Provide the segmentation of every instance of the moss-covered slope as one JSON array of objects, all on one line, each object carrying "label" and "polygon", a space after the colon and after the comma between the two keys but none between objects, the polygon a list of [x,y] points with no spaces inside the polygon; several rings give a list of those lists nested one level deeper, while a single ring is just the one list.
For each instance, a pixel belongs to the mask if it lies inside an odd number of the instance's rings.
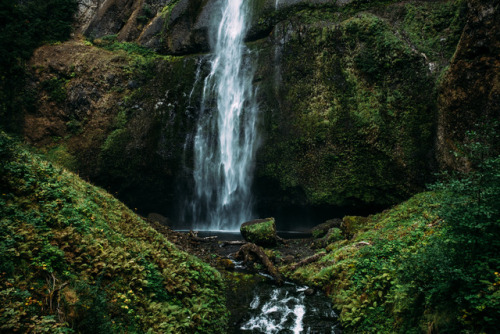
[{"label": "moss-covered slope", "polygon": [[226,314],[222,281],[219,273],[196,258],[180,251],[133,212],[104,191],[81,180],[78,176],[42,160],[18,145],[2,132],[0,138],[0,260],[0,332],[67,332],[95,333],[107,332],[150,333],[220,333],[225,326]]},{"label": "moss-covered slope", "polygon": [[[499,177],[493,174],[483,174],[491,185],[483,184],[478,192],[471,192],[471,184],[478,181],[473,177],[455,182],[458,192],[450,191],[450,185],[439,191],[421,193],[385,212],[366,218],[345,217],[343,222],[344,240],[332,242],[319,252],[325,252],[317,262],[289,271],[287,267],[282,268],[290,278],[301,281],[321,289],[331,296],[339,312],[346,333],[494,333],[498,325],[500,310],[500,276],[498,268],[500,244],[497,239],[499,224],[499,210],[495,208],[500,188]],[[492,163],[497,169],[500,161],[497,157]]]}]

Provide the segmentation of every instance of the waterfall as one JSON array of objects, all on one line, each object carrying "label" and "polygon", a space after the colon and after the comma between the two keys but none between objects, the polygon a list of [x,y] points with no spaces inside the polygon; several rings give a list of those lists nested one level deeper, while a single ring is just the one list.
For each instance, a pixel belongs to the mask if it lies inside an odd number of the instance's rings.
[{"label": "waterfall", "polygon": [[193,142],[194,150],[194,194],[189,209],[194,228],[204,230],[238,230],[241,223],[252,218],[252,206],[251,186],[253,175],[255,151],[257,146],[256,127],[258,109],[255,100],[255,93],[252,85],[253,71],[249,57],[249,51],[243,42],[248,28],[248,0],[221,0],[218,14],[210,32],[212,43],[211,71],[205,79],[200,114]]}]

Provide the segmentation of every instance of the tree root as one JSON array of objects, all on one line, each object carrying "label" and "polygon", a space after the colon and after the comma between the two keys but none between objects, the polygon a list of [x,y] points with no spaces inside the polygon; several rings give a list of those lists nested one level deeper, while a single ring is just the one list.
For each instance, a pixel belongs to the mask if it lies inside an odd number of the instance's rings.
[{"label": "tree root", "polygon": [[304,259],[297,263],[291,266],[289,270],[294,271],[298,268],[308,264],[316,261],[326,254],[325,252],[320,252]]},{"label": "tree root", "polygon": [[262,248],[253,243],[245,243],[239,250],[236,254],[236,259],[243,259],[244,262],[248,262],[252,253],[259,258],[259,259],[266,268],[270,275],[274,277],[278,285],[283,284],[283,277],[266,254]]}]

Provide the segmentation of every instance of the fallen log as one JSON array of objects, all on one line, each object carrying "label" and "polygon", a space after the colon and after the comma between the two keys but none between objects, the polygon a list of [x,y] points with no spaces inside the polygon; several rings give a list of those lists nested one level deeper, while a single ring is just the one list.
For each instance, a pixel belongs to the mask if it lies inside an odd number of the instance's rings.
[{"label": "fallen log", "polygon": [[262,248],[253,243],[245,243],[239,250],[236,254],[236,259],[243,259],[244,262],[248,262],[250,259],[251,253],[258,257],[261,262],[265,267],[270,275],[274,277],[278,285],[281,285],[283,282],[283,277],[266,254]]},{"label": "fallen log", "polygon": [[324,252],[320,252],[304,259],[293,265],[290,268],[291,271],[295,271],[298,268],[316,261],[320,259],[323,256],[327,254]]},{"label": "fallen log", "polygon": [[219,237],[215,236],[202,237],[198,237],[198,232],[190,231],[188,234],[189,238],[194,241],[201,242],[208,242],[216,240]]},{"label": "fallen log", "polygon": [[243,245],[247,243],[246,241],[225,241],[220,244],[220,247],[224,247],[230,245]]}]

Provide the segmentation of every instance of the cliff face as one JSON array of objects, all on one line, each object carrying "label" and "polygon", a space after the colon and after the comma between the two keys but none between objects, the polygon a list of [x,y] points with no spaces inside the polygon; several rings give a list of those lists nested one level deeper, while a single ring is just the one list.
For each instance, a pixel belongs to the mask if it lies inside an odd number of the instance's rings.
[{"label": "cliff face", "polygon": [[210,23],[210,13],[213,8],[214,1],[200,0],[170,0],[166,1],[156,0],[86,0],[81,3],[77,21],[77,32],[81,33],[90,38],[99,38],[109,35],[117,35],[119,41],[134,42],[159,52],[173,54],[184,54],[200,52],[205,52],[209,50],[207,28]]},{"label": "cliff face", "polygon": [[[196,69],[196,58],[161,57],[147,53],[145,49],[131,50],[113,49],[114,42],[101,41],[101,48],[79,41],[71,41],[60,45],[46,46],[36,51],[31,61],[31,91],[36,104],[35,109],[26,113],[24,128],[25,136],[28,141],[46,152],[48,156],[115,193],[131,207],[140,208],[147,213],[160,207],[167,212],[174,196],[173,185],[180,166],[185,136],[192,128],[188,95],[193,85]],[[122,48],[136,47],[130,44],[118,44]]]},{"label": "cliff face", "polygon": [[[458,167],[447,151],[463,138],[464,129],[483,109],[488,119],[498,118],[498,26],[498,7],[475,1],[401,2],[261,0],[253,2],[252,26],[247,39],[257,65],[255,81],[260,106],[262,147],[258,154],[256,188],[259,205],[349,206],[361,207],[392,204],[422,189],[439,166]],[[142,1],[122,0],[94,1],[81,1],[77,32],[83,33],[91,42],[71,42],[40,48],[32,60],[32,89],[38,96],[37,108],[27,113],[25,132],[28,139],[88,177],[118,193],[128,204],[149,211],[170,212],[169,208],[176,200],[176,179],[189,178],[191,159],[184,146],[194,125],[200,98],[200,79],[206,69],[203,55],[190,55],[209,51],[210,12],[217,9],[217,0]]]},{"label": "cliff face", "polygon": [[488,1],[469,1],[469,11],[466,24],[456,51],[449,67],[440,85],[438,99],[439,116],[438,121],[437,138],[438,158],[441,168],[466,169],[470,167],[470,161],[462,156],[456,156],[454,152],[464,153],[461,146],[473,139],[467,132],[473,131],[483,138],[474,138],[492,146],[493,152],[500,153],[500,141],[485,132],[492,132],[500,133],[500,63],[500,10],[499,5]]}]

